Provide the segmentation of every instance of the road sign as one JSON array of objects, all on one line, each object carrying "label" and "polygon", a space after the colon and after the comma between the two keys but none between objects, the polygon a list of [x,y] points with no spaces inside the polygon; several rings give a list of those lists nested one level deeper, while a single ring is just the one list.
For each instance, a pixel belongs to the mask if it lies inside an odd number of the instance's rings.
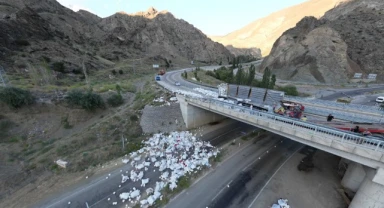
[{"label": "road sign", "polygon": [[367,80],[368,79],[376,79],[377,75],[378,74],[368,74]]},{"label": "road sign", "polygon": [[358,79],[362,77],[362,73],[355,73],[353,78]]},{"label": "road sign", "polygon": [[153,68],[159,68],[159,65],[157,64],[153,64]]}]

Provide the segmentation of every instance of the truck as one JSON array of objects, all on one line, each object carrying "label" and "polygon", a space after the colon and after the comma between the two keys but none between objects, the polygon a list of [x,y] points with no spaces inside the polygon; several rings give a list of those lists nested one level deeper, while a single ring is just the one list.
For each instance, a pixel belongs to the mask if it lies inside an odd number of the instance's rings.
[{"label": "truck", "polygon": [[165,74],[166,73],[165,69],[160,69],[158,73],[159,76],[160,74],[160,76]]},{"label": "truck", "polygon": [[273,107],[279,104],[284,98],[285,93],[281,91],[277,91],[269,89],[260,88],[247,86],[223,83],[218,86],[218,97],[224,99],[233,100],[236,104],[240,104],[244,106],[251,106],[256,109],[269,112],[273,111]]}]

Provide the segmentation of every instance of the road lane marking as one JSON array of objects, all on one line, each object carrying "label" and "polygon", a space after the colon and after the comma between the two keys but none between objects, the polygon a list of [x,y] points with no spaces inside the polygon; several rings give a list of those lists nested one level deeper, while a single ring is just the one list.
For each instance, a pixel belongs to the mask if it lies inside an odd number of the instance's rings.
[{"label": "road lane marking", "polygon": [[[260,155],[259,155],[258,159],[260,160],[263,155],[267,153],[272,149],[277,146],[275,145],[280,142],[279,140],[278,143],[277,141],[274,145],[276,146],[273,147],[273,144],[271,148],[270,148],[264,153]],[[247,169],[256,162],[259,160],[256,160],[250,164],[243,169],[242,171],[245,171]]]},{"label": "road lane marking", "polygon": [[287,161],[291,159],[304,145],[301,145],[296,151],[292,153],[290,157],[284,161],[284,162],[275,172],[266,183],[255,198],[254,199],[248,207],[249,208],[251,208],[254,203],[258,198],[262,192],[273,178],[281,168],[285,165]]},{"label": "road lane marking", "polygon": [[222,134],[210,140],[207,140],[210,142],[219,138],[234,131],[242,127],[238,127],[228,132]]}]

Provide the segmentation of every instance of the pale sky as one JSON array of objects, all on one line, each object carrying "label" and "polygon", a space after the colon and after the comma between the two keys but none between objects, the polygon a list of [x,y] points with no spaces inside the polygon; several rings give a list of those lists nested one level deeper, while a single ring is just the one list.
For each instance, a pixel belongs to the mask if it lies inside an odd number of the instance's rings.
[{"label": "pale sky", "polygon": [[134,13],[147,10],[151,6],[160,11],[166,10],[172,13],[176,18],[183,19],[196,27],[208,35],[225,35],[235,30],[239,29],[248,24],[271,13],[293,5],[307,1],[305,0],[232,0],[233,1],[225,0],[145,0],[58,0],[59,3],[75,11],[82,9],[87,10],[101,17],[106,17],[112,15],[117,12],[122,11],[129,13]]}]

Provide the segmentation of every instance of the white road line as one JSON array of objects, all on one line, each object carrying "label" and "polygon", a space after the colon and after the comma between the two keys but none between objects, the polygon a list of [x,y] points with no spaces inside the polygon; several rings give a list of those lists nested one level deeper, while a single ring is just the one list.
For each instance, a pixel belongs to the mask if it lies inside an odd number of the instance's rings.
[{"label": "white road line", "polygon": [[[258,157],[260,161],[260,158],[272,149],[276,147],[276,144],[280,143],[280,141],[279,141],[277,142],[274,144],[273,144],[271,148],[270,148],[265,152],[262,154],[258,156],[260,157]],[[254,161],[243,169],[242,171],[245,171],[247,169],[256,162],[258,162],[258,160],[256,160]]]},{"label": "white road line", "polygon": [[281,168],[285,165],[287,161],[293,157],[293,155],[297,153],[299,149],[300,150],[303,146],[302,144],[295,152],[293,152],[291,156],[286,160],[284,162],[275,172],[266,183],[255,198],[248,207],[249,208],[251,208],[254,203],[258,198],[262,192],[273,178]]},{"label": "white road line", "polygon": [[230,182],[219,191],[211,201],[213,201],[219,196],[222,191],[224,191],[225,188],[228,187],[233,180],[230,181]]},{"label": "white road line", "polygon": [[238,127],[228,132],[222,134],[208,141],[210,142],[219,138],[234,131],[242,127]]}]

